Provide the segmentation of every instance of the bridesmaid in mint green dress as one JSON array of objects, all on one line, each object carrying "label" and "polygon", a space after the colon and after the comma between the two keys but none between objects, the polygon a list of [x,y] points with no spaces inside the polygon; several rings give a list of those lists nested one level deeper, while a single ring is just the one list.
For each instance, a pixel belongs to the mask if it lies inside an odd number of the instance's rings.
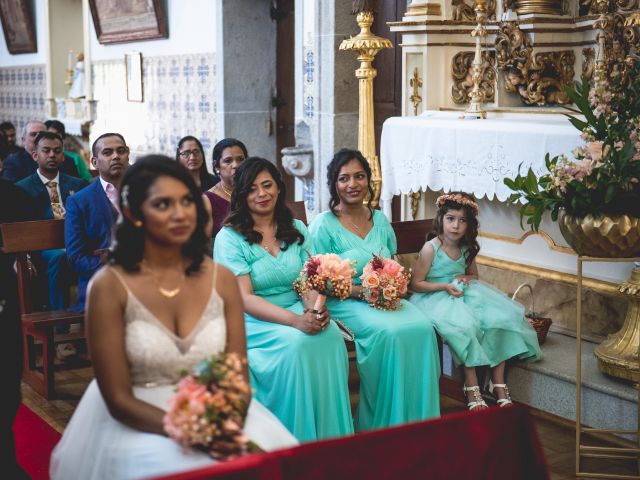
[{"label": "bridesmaid in mint green dress", "polygon": [[328,182],[331,195],[330,210],[316,217],[309,227],[316,253],[336,253],[341,257],[357,261],[352,298],[342,301],[331,297],[326,302],[332,317],[341,320],[354,332],[357,364],[361,379],[360,400],[355,422],[357,430],[370,430],[439,416],[439,387],[440,365],[435,331],[430,321],[416,308],[404,299],[402,309],[394,311],[377,310],[358,298],[361,290],[359,277],[364,267],[374,254],[389,258],[396,253],[396,237],[386,217],[379,211],[372,211],[363,205],[363,201],[370,188],[371,169],[359,151],[343,149],[337,153],[328,168]]},{"label": "bridesmaid in mint green dress", "polygon": [[250,375],[256,398],[274,413],[300,442],[352,434],[353,430],[348,387],[348,357],[342,335],[324,308],[317,314],[311,310],[315,297],[314,293],[301,301],[292,286],[312,248],[305,225],[293,217],[284,202],[285,188],[277,169],[267,160],[255,157],[242,162],[234,177],[235,187],[231,203],[231,211],[226,224],[215,238],[214,259],[229,268],[238,278],[244,304]]}]

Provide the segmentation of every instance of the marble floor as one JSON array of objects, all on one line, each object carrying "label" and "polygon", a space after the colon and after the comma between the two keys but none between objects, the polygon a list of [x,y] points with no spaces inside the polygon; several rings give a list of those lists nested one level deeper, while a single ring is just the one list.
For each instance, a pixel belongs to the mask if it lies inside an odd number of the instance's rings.
[{"label": "marble floor", "polygon": [[[23,402],[58,431],[62,432],[69,420],[84,390],[92,378],[92,368],[56,372],[56,388],[59,395],[58,399],[50,401],[45,400],[27,385],[23,383]],[[567,421],[537,410],[531,410],[549,468],[552,480],[567,480],[576,478],[574,474],[575,451],[574,444],[575,440],[574,425]],[[609,461],[598,460],[597,463],[583,464],[583,469],[616,474],[638,474],[636,461]],[[462,410],[466,407],[457,400],[441,395],[442,416]],[[353,405],[357,402],[358,393],[357,377],[351,374],[350,379]],[[593,445],[611,445],[610,439],[592,439]]]}]

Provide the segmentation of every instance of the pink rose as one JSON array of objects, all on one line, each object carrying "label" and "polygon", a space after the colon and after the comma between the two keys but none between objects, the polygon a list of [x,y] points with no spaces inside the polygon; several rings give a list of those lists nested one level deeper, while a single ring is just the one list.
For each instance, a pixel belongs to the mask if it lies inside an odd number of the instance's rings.
[{"label": "pink rose", "polygon": [[392,277],[394,277],[398,275],[403,269],[403,267],[395,261],[391,259],[385,259],[384,265],[383,268],[383,272],[387,274]]}]

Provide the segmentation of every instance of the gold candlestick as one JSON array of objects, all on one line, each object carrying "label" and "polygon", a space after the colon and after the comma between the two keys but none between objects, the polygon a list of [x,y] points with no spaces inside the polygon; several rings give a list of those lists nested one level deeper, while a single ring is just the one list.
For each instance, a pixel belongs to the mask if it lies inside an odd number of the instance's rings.
[{"label": "gold candlestick", "polygon": [[486,18],[487,14],[486,4],[488,0],[475,0],[475,9],[477,25],[471,33],[472,37],[475,37],[476,42],[474,59],[472,65],[472,74],[473,88],[469,95],[471,100],[468,109],[465,111],[464,118],[475,118],[486,119],[486,112],[482,107],[485,97],[484,91],[480,88],[483,78],[482,66],[483,62],[482,49],[482,42],[487,33],[483,24]]},{"label": "gold candlestick", "polygon": [[73,80],[73,69],[68,69],[66,70],[67,74],[67,78],[65,82],[65,85],[70,88],[72,84]]},{"label": "gold candlestick", "polygon": [[372,10],[365,10],[357,13],[356,21],[361,30],[357,36],[345,40],[339,45],[339,50],[351,50],[358,53],[357,59],[360,63],[360,67],[354,72],[359,81],[359,107],[358,130],[358,148],[370,164],[372,172],[371,182],[374,195],[372,199],[372,206],[376,207],[379,201],[382,181],[380,164],[376,152],[374,124],[373,81],[378,71],[372,67],[372,62],[379,51],[385,48],[393,48],[390,40],[376,36],[370,31],[374,18]]}]

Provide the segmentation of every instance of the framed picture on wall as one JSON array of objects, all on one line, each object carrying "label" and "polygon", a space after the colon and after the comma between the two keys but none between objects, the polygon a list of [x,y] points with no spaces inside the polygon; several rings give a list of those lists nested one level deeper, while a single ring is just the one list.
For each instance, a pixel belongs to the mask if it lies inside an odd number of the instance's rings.
[{"label": "framed picture on wall", "polygon": [[2,24],[4,35],[8,50],[12,54],[34,53],[37,52],[37,46],[32,14],[29,7],[30,3],[28,0],[0,0],[0,19]]},{"label": "framed picture on wall", "polygon": [[168,33],[165,14],[162,0],[89,0],[90,7],[98,40],[102,44],[120,43],[163,38],[168,38]]},{"label": "framed picture on wall", "polygon": [[137,52],[125,53],[126,88],[127,92],[127,100],[133,102],[143,102],[143,88],[142,65],[142,58],[141,53]]}]

